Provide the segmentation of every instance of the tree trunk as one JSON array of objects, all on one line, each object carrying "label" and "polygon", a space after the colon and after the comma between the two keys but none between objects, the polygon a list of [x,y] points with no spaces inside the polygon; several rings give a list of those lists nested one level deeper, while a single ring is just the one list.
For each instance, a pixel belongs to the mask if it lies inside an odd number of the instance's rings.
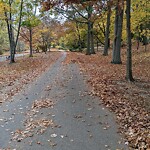
[{"label": "tree trunk", "polygon": [[131,29],[130,24],[131,26],[130,19],[130,14],[131,4],[131,0],[127,0],[126,7],[126,12],[127,26],[126,31],[127,29],[127,60],[126,75],[126,79],[129,81],[134,81],[132,74],[132,55],[131,40]]},{"label": "tree trunk", "polygon": [[140,42],[138,38],[137,41],[137,50],[139,50]]},{"label": "tree trunk", "polygon": [[33,57],[33,53],[32,44],[32,27],[29,28],[30,38],[30,42],[29,40],[30,44],[30,53],[29,57]]},{"label": "tree trunk", "polygon": [[[123,16],[124,8],[123,10],[124,6],[124,0],[119,1],[121,0],[119,0],[117,3],[116,9],[115,24],[115,30],[114,37],[115,35],[113,46],[113,54],[112,63],[115,64],[119,64],[123,63],[121,61],[121,46],[122,30],[123,20]],[[121,5],[118,4],[121,2]]]},{"label": "tree trunk", "polygon": [[91,53],[91,19],[92,11],[92,7],[90,4],[87,9],[88,13],[88,20],[87,24],[88,28],[87,39],[87,48],[86,55],[90,55]]},{"label": "tree trunk", "polygon": [[97,53],[98,51],[99,43],[97,39]]},{"label": "tree trunk", "polygon": [[[114,35],[113,48],[112,58],[112,62],[114,62],[114,59],[116,51],[115,52],[116,44],[117,35],[118,23],[118,6],[116,6],[115,11],[115,16],[114,29]],[[118,5],[118,4],[117,3],[117,5]]]},{"label": "tree trunk", "polygon": [[91,33],[90,35],[91,25],[89,20],[87,24],[88,25],[88,29],[87,38],[87,48],[86,55],[90,55],[91,53],[90,54],[91,41]]},{"label": "tree trunk", "polygon": [[12,2],[14,2],[10,0],[8,1],[9,5],[9,11],[8,13],[4,7],[4,15],[5,13],[7,27],[9,40],[10,50],[10,63],[14,63],[15,61],[15,56],[16,48],[17,44],[20,31],[21,22],[22,12],[23,4],[23,0],[21,0],[20,15],[18,29],[16,41],[15,40],[13,29],[13,25],[12,14]]},{"label": "tree trunk", "polygon": [[15,44],[14,46],[14,40],[12,28],[12,24],[7,25],[9,26],[9,34],[8,32],[9,36],[9,40],[10,50],[10,63],[14,63],[15,62],[14,58],[15,56],[14,52],[14,48]]},{"label": "tree trunk", "polygon": [[78,43],[79,51],[82,52],[82,51],[81,38],[79,28],[78,23],[76,21],[76,26],[78,37]]},{"label": "tree trunk", "polygon": [[16,49],[17,45],[20,32],[21,24],[22,18],[22,14],[23,4],[23,0],[21,0],[20,8],[20,12],[19,21],[17,34],[15,43],[14,52],[15,53],[16,53]]},{"label": "tree trunk", "polygon": [[89,23],[91,24],[90,33],[90,38],[91,42],[90,40],[91,44],[91,54],[95,54],[94,45],[94,39],[93,26],[93,22]]},{"label": "tree trunk", "polygon": [[11,24],[12,32],[12,41],[11,39],[12,45],[11,43],[12,47],[11,45],[12,49],[12,55],[11,62],[9,63],[14,63],[15,61],[15,45],[14,32]]},{"label": "tree trunk", "polygon": [[[140,31],[138,31],[138,36],[136,39],[137,43],[137,50],[139,50],[140,42]],[[138,30],[138,28],[136,29]]]},{"label": "tree trunk", "polygon": [[118,29],[116,43],[116,49],[115,47],[116,53],[114,59],[114,63],[117,64],[121,64],[122,63],[121,60],[121,46],[122,36],[122,32],[123,18],[123,10],[121,10],[121,14],[119,15],[118,24]]},{"label": "tree trunk", "polygon": [[[5,15],[7,19],[6,19],[8,34],[9,39],[10,51],[10,63],[14,63],[15,62],[14,59],[14,52],[13,39],[12,26],[12,24],[10,24],[7,17],[8,17],[6,12],[5,11]],[[11,18],[11,15],[10,16]]]},{"label": "tree trunk", "polygon": [[109,1],[107,5],[108,5],[107,19],[107,22],[105,36],[105,42],[103,54],[105,56],[109,55],[108,54],[108,50],[110,45],[109,43],[110,41],[109,40],[109,36],[110,30],[109,32],[110,27],[110,23],[111,11],[111,7],[109,3]]},{"label": "tree trunk", "polygon": [[9,16],[6,10],[5,9],[4,7],[4,14],[6,18],[7,29],[8,31],[9,42],[10,48],[10,63],[14,63],[15,62],[14,57],[15,56],[14,51],[14,47],[15,49],[14,44],[14,38],[12,26],[12,2],[9,0]]}]

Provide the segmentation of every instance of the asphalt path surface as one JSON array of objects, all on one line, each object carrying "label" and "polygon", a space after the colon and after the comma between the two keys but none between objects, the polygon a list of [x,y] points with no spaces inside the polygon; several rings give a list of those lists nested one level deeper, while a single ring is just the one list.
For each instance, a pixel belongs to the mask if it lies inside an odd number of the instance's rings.
[{"label": "asphalt path surface", "polygon": [[[34,81],[26,86],[22,91],[14,96],[12,102],[7,102],[0,106],[0,149],[5,149],[7,148],[19,150],[105,150],[128,149],[125,143],[122,139],[121,135],[118,134],[117,125],[115,121],[114,115],[105,108],[99,98],[91,96],[89,94],[91,89],[87,85],[84,77],[80,71],[78,65],[74,63],[68,64],[67,65],[63,63],[66,56],[66,52],[60,52],[63,54],[61,56],[50,68]],[[33,102],[47,99],[53,103],[51,107],[35,109],[32,108]],[[26,126],[27,120],[31,122],[38,120],[45,120],[50,120],[56,125],[45,125],[43,129],[41,124],[35,123],[31,131],[29,129],[33,124]],[[29,133],[28,136],[22,136],[22,132],[23,134]]]},{"label": "asphalt path surface", "polygon": [[[7,57],[9,56],[0,56],[0,62],[2,62],[8,60]],[[20,57],[27,55],[28,54],[15,54],[15,58]]]}]

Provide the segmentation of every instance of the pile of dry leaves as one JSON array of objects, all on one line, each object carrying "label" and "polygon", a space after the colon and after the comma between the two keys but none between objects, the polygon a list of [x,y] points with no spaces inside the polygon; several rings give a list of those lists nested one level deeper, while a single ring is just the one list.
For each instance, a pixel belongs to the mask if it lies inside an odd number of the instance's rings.
[{"label": "pile of dry leaves", "polygon": [[23,139],[34,136],[34,134],[43,134],[49,126],[50,127],[54,127],[54,124],[52,120],[48,119],[38,119],[36,120],[30,119],[26,121],[25,125],[25,129],[21,130],[21,129],[16,130],[14,133],[12,133],[13,138],[11,139],[14,141],[21,142]]},{"label": "pile of dry leaves", "polygon": [[81,70],[86,76],[88,73],[88,83],[92,86],[93,90],[90,94],[95,96],[99,96],[103,101],[106,107],[107,107],[112,111],[116,113],[118,123],[120,124],[120,132],[124,135],[127,140],[130,147],[134,149],[139,149],[143,150],[146,149],[150,149],[150,118],[149,114],[150,110],[150,100],[149,102],[150,94],[150,52],[148,51],[146,52],[141,51],[137,52],[134,52],[133,57],[133,74],[135,79],[135,83],[130,83],[125,80],[125,72],[126,68],[125,57],[125,51],[122,58],[123,63],[121,65],[117,65],[111,64],[111,54],[107,57],[101,56],[103,55],[99,53],[95,55],[87,56],[83,54],[79,53],[69,53],[65,63],[76,63],[80,65]]},{"label": "pile of dry leaves", "polygon": [[35,100],[32,106],[32,109],[37,108],[44,108],[53,107],[54,105],[54,104],[51,100],[47,99],[43,100]]},{"label": "pile of dry leaves", "polygon": [[34,136],[35,135],[42,134],[46,131],[48,127],[53,127],[51,128],[57,127],[59,126],[55,124],[52,119],[46,118],[46,116],[43,118],[39,117],[38,119],[34,117],[39,113],[39,109],[53,108],[54,104],[50,99],[42,99],[40,100],[35,100],[32,105],[31,110],[26,114],[27,116],[26,115],[27,119],[24,122],[24,129],[18,129],[14,132],[12,134],[12,140],[14,141],[21,142],[23,139]]}]

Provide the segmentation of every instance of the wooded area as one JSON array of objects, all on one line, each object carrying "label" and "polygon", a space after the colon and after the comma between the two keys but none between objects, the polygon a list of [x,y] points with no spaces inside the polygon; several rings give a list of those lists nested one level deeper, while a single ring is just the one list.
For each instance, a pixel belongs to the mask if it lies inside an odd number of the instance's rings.
[{"label": "wooded area", "polygon": [[125,46],[127,47],[127,64],[126,79],[130,81],[134,80],[132,76],[132,44],[136,45],[138,51],[140,44],[145,45],[145,51],[147,50],[147,46],[149,42],[149,34],[150,36],[149,27],[150,27],[149,20],[150,16],[149,1],[147,0],[142,1],[138,0],[128,1],[121,0],[111,1],[113,0],[101,1],[97,0],[93,1],[88,1],[84,0],[74,1],[69,0],[63,1],[38,1],[26,0],[16,1],[10,0],[6,1],[2,0],[0,3],[1,7],[0,16],[1,22],[1,29],[0,33],[1,37],[1,47],[0,52],[2,53],[9,50],[10,52],[10,63],[15,62],[15,55],[16,51],[22,51],[30,48],[30,57],[34,56],[33,55],[33,50],[38,52],[40,48],[44,52],[49,51],[50,47],[55,47],[63,49],[68,49],[72,51],[85,51],[86,55],[95,54],[96,48],[100,47],[104,47],[103,51],[103,55],[106,56],[108,55],[109,48],[112,49],[112,59],[111,63],[116,64],[121,64],[121,48]]},{"label": "wooded area", "polygon": [[[8,53],[9,57],[9,67],[2,64],[2,71],[4,72],[5,68],[14,69],[11,65],[16,62],[15,55],[18,53],[22,53],[29,52],[29,57],[34,57],[35,53],[46,53],[50,52],[52,48],[72,52],[73,54],[69,54],[69,62],[74,59],[94,78],[89,80],[92,86],[94,85],[95,90],[95,94],[105,99],[108,98],[106,104],[114,111],[114,107],[110,103],[117,103],[110,100],[108,97],[115,98],[116,92],[111,92],[114,90],[124,93],[121,89],[117,89],[116,83],[112,84],[115,88],[112,90],[111,88],[104,91],[100,86],[104,87],[109,83],[111,76],[115,81],[118,80],[124,82],[124,79],[131,84],[135,82],[141,78],[149,82],[149,74],[150,72],[148,65],[150,58],[150,51],[149,47],[150,39],[150,0],[0,0],[0,55],[4,56]],[[131,140],[131,144],[135,149],[140,147],[142,143],[144,148],[149,146],[150,137],[144,137],[149,135],[147,130],[143,132],[139,131],[139,138],[143,134],[142,142],[137,138]],[[103,74],[99,68],[104,67],[104,66],[111,70],[114,74],[106,72],[104,68],[102,68]],[[118,105],[117,105],[120,109],[119,113],[126,112],[119,107],[123,104],[122,99]],[[129,99],[121,94],[119,98]],[[111,94],[107,97],[107,90],[110,92]],[[102,80],[96,77],[102,75]],[[140,106],[145,110],[145,104]],[[131,89],[123,84],[127,90]],[[34,61],[34,67],[36,67],[36,62]],[[140,68],[140,63],[142,67],[140,71],[138,70]],[[4,74],[2,72],[0,76],[1,78]],[[128,123],[122,122],[125,126]],[[29,61],[30,65],[28,67],[33,63]],[[139,106],[139,102],[135,103]],[[140,146],[136,143],[140,142]],[[77,53],[81,54],[79,57]],[[107,79],[106,83],[103,82]],[[146,110],[150,111],[147,107]],[[81,56],[83,56],[83,61],[81,57]],[[141,73],[143,68],[143,74]],[[141,99],[138,96],[137,99]],[[130,97],[131,95],[126,94]],[[5,83],[4,76],[3,79]],[[133,125],[130,126],[134,128]]]}]

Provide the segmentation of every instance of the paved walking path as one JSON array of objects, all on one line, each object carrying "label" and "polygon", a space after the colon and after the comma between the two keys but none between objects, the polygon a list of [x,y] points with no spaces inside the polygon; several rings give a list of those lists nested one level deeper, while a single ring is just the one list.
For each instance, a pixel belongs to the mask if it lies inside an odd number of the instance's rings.
[{"label": "paved walking path", "polygon": [[[8,148],[12,149],[21,150],[104,150],[129,149],[123,144],[121,136],[117,132],[117,126],[113,114],[108,111],[101,103],[101,101],[97,98],[89,95],[90,90],[87,86],[82,75],[79,70],[78,66],[74,63],[67,65],[62,63],[66,56],[66,52],[62,52],[62,56],[58,59],[54,65],[49,68],[49,70],[44,73],[31,84],[27,85],[25,89],[14,97],[12,103],[8,102],[4,104],[0,107],[0,149]],[[49,100],[54,104],[50,107],[39,109],[35,109],[32,107],[35,100]],[[26,126],[24,125],[28,122],[27,120],[35,124],[29,124]],[[41,125],[36,122],[36,120],[42,120]],[[48,120],[53,122],[50,126]],[[22,135],[28,135],[26,138]],[[32,131],[27,130],[30,128]]]},{"label": "paved walking path", "polygon": [[[0,62],[2,62],[8,60],[7,57],[9,56],[0,56]],[[29,54],[25,53],[23,54],[15,54],[15,58],[22,57]]]}]

